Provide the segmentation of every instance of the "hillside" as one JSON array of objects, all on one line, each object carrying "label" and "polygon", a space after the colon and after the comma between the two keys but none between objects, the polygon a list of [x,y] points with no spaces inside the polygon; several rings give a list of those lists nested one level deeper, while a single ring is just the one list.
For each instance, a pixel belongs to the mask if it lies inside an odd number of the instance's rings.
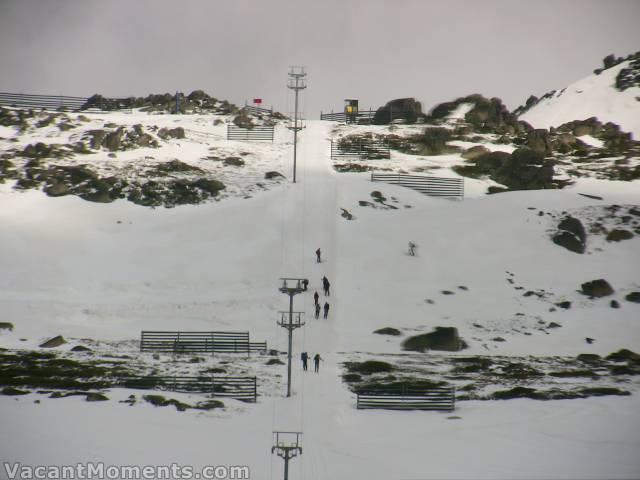
[{"label": "hillside", "polygon": [[516,111],[519,115],[519,119],[527,122],[536,128],[544,128],[557,127],[568,122],[596,117],[601,123],[611,122],[620,126],[623,131],[632,132],[634,140],[640,140],[640,69],[640,56],[637,54],[618,64],[602,69],[564,88],[547,93],[540,98],[532,97],[527,101],[527,105]]},{"label": "hillside", "polygon": [[[0,191],[0,302],[7,327],[0,331],[3,382],[25,392],[0,397],[0,406],[7,420],[3,441],[5,458],[25,463],[70,463],[99,459],[111,464],[250,465],[253,479],[281,474],[281,462],[270,454],[272,430],[303,430],[304,455],[291,464],[294,474],[308,478],[345,478],[357,470],[362,478],[450,478],[633,477],[640,473],[637,407],[640,340],[637,265],[640,261],[639,181],[612,180],[596,172],[560,189],[520,189],[521,171],[535,170],[534,164],[503,177],[515,190],[486,196],[487,187],[504,187],[481,171],[468,178],[463,201],[428,197],[404,187],[370,182],[369,170],[410,171],[457,177],[460,167],[483,164],[464,152],[505,153],[510,162],[521,138],[531,149],[548,147],[495,104],[475,97],[450,106],[438,122],[427,125],[342,125],[310,120],[300,139],[297,184],[263,180],[267,171],[290,173],[291,136],[282,123],[276,123],[276,142],[263,144],[224,140],[224,127],[230,116],[123,114],[90,114],[86,122],[72,115],[38,127],[44,115],[27,118],[25,128],[4,127],[2,148],[10,164]],[[130,191],[102,203],[80,191],[51,197],[46,171],[79,165],[102,176],[120,176],[130,185],[148,181],[149,171],[176,160],[202,171],[170,172],[170,180],[216,179],[226,186],[214,196],[183,202],[144,203],[130,199]],[[217,373],[258,376],[259,399],[255,405],[225,398],[222,408],[203,394],[152,392],[177,401],[165,408],[143,399],[148,392],[121,387],[113,378],[123,374],[205,375]],[[140,354],[137,340],[143,330],[249,330],[252,340],[267,341],[270,352],[264,356]],[[397,381],[443,383],[457,387],[458,403],[455,413],[356,411],[354,392],[369,384],[387,385]],[[280,276],[309,277],[310,291],[295,298],[295,309],[305,311],[306,325],[294,334],[294,397],[284,399],[286,332],[275,324],[289,300],[278,291]],[[88,152],[52,155],[51,144],[73,145],[94,129],[117,131],[141,131],[158,145],[112,150],[100,144]],[[375,136],[388,137],[394,146],[389,159],[331,160],[329,139]],[[92,403],[86,394],[63,398],[51,383],[48,368],[69,382],[69,371],[106,369],[74,386],[102,393],[108,400]],[[585,230],[581,254],[553,242],[567,216],[578,219]],[[439,326],[456,330],[454,341],[419,351],[405,349],[405,340],[433,333]],[[324,274],[331,280],[329,319],[314,320],[312,295]],[[302,350],[323,355],[320,373],[302,372],[297,361]],[[582,284],[605,278],[614,291],[591,295]],[[42,341],[60,334],[69,342],[53,349],[39,348]],[[390,371],[365,372],[361,362],[384,361]],[[159,130],[183,127],[185,138],[160,138]],[[77,136],[64,132],[55,124],[76,124]],[[497,112],[496,123],[487,128],[485,112]],[[242,165],[207,158],[242,157]],[[407,242],[417,243],[417,257],[407,255]],[[316,264],[314,250],[321,246],[324,262]],[[31,152],[43,152],[33,166]],[[50,149],[27,148],[40,142]],[[467,461],[454,459],[464,450]]]}]

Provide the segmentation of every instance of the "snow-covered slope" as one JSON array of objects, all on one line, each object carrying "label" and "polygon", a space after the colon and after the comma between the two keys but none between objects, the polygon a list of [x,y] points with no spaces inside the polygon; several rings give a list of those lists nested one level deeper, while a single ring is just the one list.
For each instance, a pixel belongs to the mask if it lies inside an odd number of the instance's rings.
[{"label": "snow-covered slope", "polygon": [[[618,243],[605,241],[602,235],[590,235],[586,255],[578,255],[553,244],[549,236],[563,210],[585,219],[607,215],[602,206],[617,204],[625,213],[640,202],[637,183],[588,180],[569,189],[505,193],[495,196],[473,195],[460,202],[428,197],[402,187],[370,182],[368,173],[336,174],[329,159],[331,123],[310,122],[300,136],[298,184],[283,183],[247,199],[236,198],[168,209],[149,209],[120,200],[107,204],[88,203],[76,197],[51,198],[38,191],[17,192],[8,183],[0,189],[0,320],[14,323],[13,332],[0,331],[0,348],[35,348],[41,339],[60,333],[74,343],[85,337],[113,341],[112,348],[133,362],[144,356],[135,351],[140,330],[250,330],[252,338],[284,351],[287,343],[284,329],[277,327],[278,311],[288,309],[288,299],[277,291],[280,276],[309,277],[310,291],[295,298],[294,309],[305,311],[307,324],[294,335],[294,355],[319,352],[325,359],[318,374],[294,368],[294,397],[282,399],[279,380],[286,374],[283,366],[264,367],[267,358],[259,357],[259,402],[253,406],[225,400],[224,412],[178,412],[141,401],[132,407],[118,402],[139,391],[111,388],[108,402],[86,403],[77,397],[55,400],[34,392],[19,398],[0,396],[0,412],[6,426],[0,432],[3,460],[27,464],[103,461],[108,464],[249,465],[254,478],[280,478],[282,462],[270,454],[272,430],[303,430],[304,455],[292,462],[292,472],[298,478],[633,478],[640,472],[637,377],[625,376],[578,380],[601,387],[606,380],[634,393],[630,396],[541,402],[530,400],[460,402],[455,413],[362,411],[355,409],[355,396],[342,381],[345,361],[382,356],[399,365],[422,364],[455,356],[484,355],[513,357],[514,364],[529,356],[559,356],[570,365],[576,353],[607,354],[622,348],[640,351],[639,305],[623,300],[627,292],[639,290],[636,267],[640,262],[638,235]],[[456,326],[470,349],[443,355],[401,352],[400,340],[439,326]],[[323,274],[332,282],[328,320],[312,318],[313,295]],[[581,282],[604,277],[616,288],[615,296],[593,300],[576,292]],[[371,191],[380,190],[396,210],[372,203]],[[397,327],[404,335],[390,338],[372,333],[380,327]],[[185,362],[165,355],[153,362],[184,368]],[[274,161],[290,157],[291,145],[282,142]],[[245,369],[245,360],[223,355],[224,362]],[[416,258],[405,254],[409,239],[419,244]],[[194,365],[200,368],[219,362],[218,354]],[[322,247],[324,262],[316,264],[314,250]],[[554,307],[560,301],[574,302],[568,311]],[[350,222],[340,215],[342,206],[355,216]],[[190,397],[163,391],[164,395],[190,402]],[[622,304],[618,310],[608,305],[614,297]],[[601,195],[604,201],[577,194]],[[469,376],[451,380],[467,384]]]},{"label": "snow-covered slope", "polygon": [[604,70],[599,75],[593,74],[556,92],[549,98],[545,98],[518,117],[537,128],[544,128],[555,127],[574,120],[582,120],[592,117],[596,117],[602,122],[612,122],[620,125],[622,130],[632,132],[634,140],[640,140],[640,134],[640,87],[631,87],[621,91],[615,88],[615,80],[621,69],[628,68],[631,61],[627,60],[611,68]]}]

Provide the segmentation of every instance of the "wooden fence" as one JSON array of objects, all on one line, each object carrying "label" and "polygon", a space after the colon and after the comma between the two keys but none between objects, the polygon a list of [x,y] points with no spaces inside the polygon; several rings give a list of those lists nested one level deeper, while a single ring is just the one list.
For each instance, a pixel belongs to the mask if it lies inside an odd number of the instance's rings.
[{"label": "wooden fence", "polygon": [[[350,123],[365,124],[370,124],[378,110],[359,110],[355,115],[355,119],[350,121]],[[347,114],[344,112],[332,112],[328,113],[320,113],[320,120],[333,121],[341,123],[347,123],[347,119],[348,115],[353,118],[354,114]],[[405,118],[405,113],[401,111],[397,111],[391,110],[391,121]]]},{"label": "wooden fence", "polygon": [[269,109],[250,105],[246,105],[243,107],[248,113],[256,115],[263,115],[272,116],[273,114],[273,106]]},{"label": "wooden fence", "polygon": [[399,185],[413,189],[430,196],[464,198],[464,180],[461,178],[447,178],[418,175],[412,175],[400,173],[371,173],[371,182],[384,182]]},{"label": "wooden fence", "polygon": [[34,108],[47,110],[76,111],[101,111],[124,110],[131,110],[130,99],[102,99],[100,105],[89,108],[83,108],[88,101],[88,97],[61,96],[5,93],[0,93],[0,105],[18,108]]},{"label": "wooden fence", "polygon": [[402,410],[429,410],[452,411],[455,409],[455,389],[452,387],[442,387],[426,389],[411,388],[403,386],[402,388],[395,387],[387,389],[381,387],[370,391],[362,391],[357,394],[357,409],[379,409]]},{"label": "wooden fence", "polygon": [[160,390],[195,393],[208,393],[216,397],[227,397],[250,402],[257,402],[257,382],[256,377],[239,377],[210,375],[212,376],[138,376],[124,377],[120,378],[118,383],[121,387],[137,389]]},{"label": "wooden fence", "polygon": [[252,128],[242,128],[232,124],[227,124],[227,140],[254,141],[269,141],[273,142],[274,138],[274,131],[275,129],[273,125],[266,125],[256,126]]},{"label": "wooden fence", "polygon": [[331,159],[354,157],[362,159],[390,159],[390,148],[387,142],[383,141],[369,140],[364,140],[359,138],[355,141],[351,141],[342,139],[335,140],[331,139]]},{"label": "wooden fence", "polygon": [[249,342],[249,332],[220,332],[216,331],[204,332],[147,331],[141,331],[140,350],[145,351],[180,353],[239,353],[264,352],[268,349],[266,342]]}]

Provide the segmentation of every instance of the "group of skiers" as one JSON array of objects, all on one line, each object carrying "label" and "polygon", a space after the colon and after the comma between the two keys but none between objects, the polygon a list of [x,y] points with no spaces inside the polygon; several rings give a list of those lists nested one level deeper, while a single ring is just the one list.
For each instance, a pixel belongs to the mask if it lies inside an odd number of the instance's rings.
[{"label": "group of skiers", "polygon": [[[314,364],[314,370],[317,374],[319,371],[319,367],[320,361],[322,361],[323,360],[318,352],[313,358]],[[304,371],[307,371],[308,365],[308,359],[309,357],[307,352],[302,352],[301,357],[302,362]]]},{"label": "group of skiers", "polygon": [[[319,295],[317,291],[314,291],[315,318],[318,319],[320,314],[321,308],[319,300]],[[327,277],[323,275],[322,280],[324,295],[326,296],[330,296],[330,283]],[[324,314],[322,318],[327,319],[330,307],[329,303],[326,300],[322,309]],[[319,263],[321,263],[321,252],[319,247],[316,251],[317,261]]]},{"label": "group of skiers", "polygon": [[[315,291],[313,297],[314,297],[315,313],[315,318],[319,319],[321,310],[323,310],[323,318],[327,320],[330,307],[329,303],[326,300],[323,307],[321,307],[320,302],[320,297],[317,291]],[[322,280],[324,295],[326,296],[330,296],[330,283],[327,277],[323,275]],[[314,364],[314,371],[319,373],[319,365],[322,358],[318,352],[313,358]],[[307,364],[309,357],[307,352],[302,352],[301,357],[304,372],[307,371]],[[319,248],[315,251],[317,263],[322,263],[321,253],[321,249]],[[308,288],[308,284],[309,282],[306,278],[303,282],[303,288],[305,292]]]}]

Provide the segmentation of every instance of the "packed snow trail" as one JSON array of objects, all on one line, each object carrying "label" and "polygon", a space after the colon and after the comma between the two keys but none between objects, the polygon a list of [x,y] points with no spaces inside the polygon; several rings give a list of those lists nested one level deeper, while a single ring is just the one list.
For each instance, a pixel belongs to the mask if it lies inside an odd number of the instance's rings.
[{"label": "packed snow trail", "polygon": [[[291,465],[293,473],[298,469],[302,473],[306,461],[310,464],[304,470],[326,477],[327,460],[324,453],[332,449],[321,440],[329,438],[342,402],[349,401],[346,390],[346,398],[336,396],[336,390],[345,390],[341,384],[339,368],[335,354],[337,334],[336,324],[340,321],[339,310],[340,286],[336,274],[337,251],[336,247],[337,221],[341,219],[338,213],[336,180],[334,171],[328,161],[330,124],[326,122],[309,122],[308,126],[299,136],[297,171],[297,183],[284,186],[283,233],[284,244],[282,276],[299,276],[310,280],[308,291],[294,298],[294,311],[304,311],[306,324],[303,328],[294,332],[292,388],[292,398],[277,402],[275,417],[275,430],[302,430],[306,455]],[[322,310],[319,319],[315,320],[313,295],[316,290],[320,294],[319,302],[322,307],[326,301],[330,304],[328,319],[324,320]],[[303,350],[309,353],[309,368],[307,372],[302,371],[300,355]],[[330,283],[330,296],[324,296],[321,279],[325,275]],[[321,357],[319,372],[315,374],[313,358],[318,353]],[[315,250],[321,248],[322,263],[317,263]]]}]

